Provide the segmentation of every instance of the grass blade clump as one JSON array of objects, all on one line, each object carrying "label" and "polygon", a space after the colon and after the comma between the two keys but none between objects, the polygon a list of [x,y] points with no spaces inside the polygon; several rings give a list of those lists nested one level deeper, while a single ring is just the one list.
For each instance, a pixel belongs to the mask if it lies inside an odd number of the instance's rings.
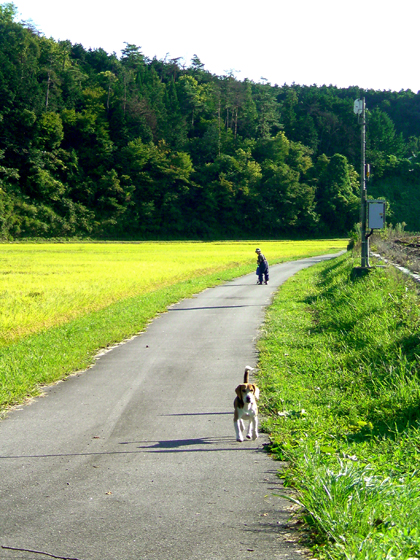
[{"label": "grass blade clump", "polygon": [[420,457],[420,382],[418,362],[420,354],[420,307],[415,285],[391,269],[374,269],[363,278],[352,278],[352,258],[346,256],[306,270],[289,280],[279,292],[268,313],[260,344],[260,383],[264,397],[265,428],[271,435],[273,452],[280,459],[289,461],[288,471],[282,474],[288,484],[294,486],[320,557],[337,558],[420,558],[420,478],[417,470]]}]

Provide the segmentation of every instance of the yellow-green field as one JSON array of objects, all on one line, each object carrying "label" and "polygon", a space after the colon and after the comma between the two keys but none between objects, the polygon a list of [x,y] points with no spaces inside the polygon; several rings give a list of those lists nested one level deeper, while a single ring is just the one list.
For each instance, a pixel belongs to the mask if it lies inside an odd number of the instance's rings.
[{"label": "yellow-green field", "polygon": [[228,242],[138,243],[0,244],[0,348],[27,336],[67,322],[77,317],[106,307],[111,304],[126,298],[151,292],[163,287],[175,284],[191,277],[204,276],[210,273],[249,264],[251,270],[256,261],[255,248],[260,245],[270,264],[345,249],[347,242],[343,239],[330,240],[263,242]]}]

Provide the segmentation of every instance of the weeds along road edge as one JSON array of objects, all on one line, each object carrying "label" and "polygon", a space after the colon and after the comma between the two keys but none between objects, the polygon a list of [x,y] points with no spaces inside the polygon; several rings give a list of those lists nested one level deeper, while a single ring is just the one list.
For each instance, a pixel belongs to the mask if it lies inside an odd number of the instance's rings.
[{"label": "weeds along road edge", "polygon": [[308,269],[290,279],[277,294],[267,313],[263,336],[259,342],[261,395],[269,395],[262,406],[266,417],[265,428],[272,440],[272,450],[280,460],[290,460],[290,468],[281,475],[298,490],[309,536],[320,545],[319,557],[341,558],[346,557],[369,558],[391,554],[393,548],[399,550],[402,558],[417,557],[420,546],[419,525],[419,476],[416,469],[420,444],[419,404],[420,384],[418,372],[420,316],[417,287],[410,279],[391,268],[375,268],[365,278],[354,281],[350,279],[355,260],[348,256]]}]

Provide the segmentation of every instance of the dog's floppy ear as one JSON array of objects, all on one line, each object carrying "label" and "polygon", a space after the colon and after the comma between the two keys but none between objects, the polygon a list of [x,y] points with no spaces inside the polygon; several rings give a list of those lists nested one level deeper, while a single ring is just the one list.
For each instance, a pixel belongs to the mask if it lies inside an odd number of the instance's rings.
[{"label": "dog's floppy ear", "polygon": [[252,385],[253,389],[254,395],[257,400],[259,399],[260,392],[258,387],[254,384]]},{"label": "dog's floppy ear", "polygon": [[242,402],[242,395],[241,388],[242,390],[242,385],[238,385],[236,389],[235,390],[235,391],[240,402]]}]

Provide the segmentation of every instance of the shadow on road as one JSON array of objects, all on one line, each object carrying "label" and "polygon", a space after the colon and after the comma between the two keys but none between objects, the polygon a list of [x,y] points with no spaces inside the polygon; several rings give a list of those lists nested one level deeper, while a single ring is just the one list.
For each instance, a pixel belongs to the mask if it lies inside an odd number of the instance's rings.
[{"label": "shadow on road", "polygon": [[[79,457],[138,454],[144,453],[203,452],[236,451],[248,451],[254,448],[250,444],[256,445],[255,450],[263,451],[259,446],[257,441],[246,441],[240,444],[232,437],[227,436],[218,438],[201,438],[181,440],[165,440],[152,442],[148,441],[121,442],[117,445],[139,445],[134,450],[115,450],[72,453],[38,454],[28,454],[0,456],[0,460],[15,459],[38,459],[68,457]],[[230,442],[231,447],[227,447]]]},{"label": "shadow on road", "polygon": [[233,417],[233,411],[228,411],[230,412],[210,412],[190,413],[183,413],[167,414],[161,415],[159,416],[166,417],[187,416],[199,416],[218,415],[216,416],[223,415],[232,415]]},{"label": "shadow on road", "polygon": [[213,306],[196,307],[184,308],[186,307],[181,308],[177,307],[178,308],[172,308],[168,309],[168,312],[181,311],[196,311],[200,310],[221,309],[243,308],[250,307],[263,307],[263,305],[261,304],[255,304],[251,305],[247,304],[248,305],[235,305]]},{"label": "shadow on road", "polygon": [[[121,442],[121,445],[136,444],[145,444],[143,445],[138,445],[137,449],[153,453],[179,453],[204,452],[248,450],[252,449],[249,444],[256,445],[255,450],[258,448],[258,441],[247,441],[242,444],[238,444],[233,437],[225,436],[223,437],[210,437],[189,439],[171,440],[135,442]],[[230,443],[230,447],[225,446]],[[218,447],[221,443],[223,447]]]}]

